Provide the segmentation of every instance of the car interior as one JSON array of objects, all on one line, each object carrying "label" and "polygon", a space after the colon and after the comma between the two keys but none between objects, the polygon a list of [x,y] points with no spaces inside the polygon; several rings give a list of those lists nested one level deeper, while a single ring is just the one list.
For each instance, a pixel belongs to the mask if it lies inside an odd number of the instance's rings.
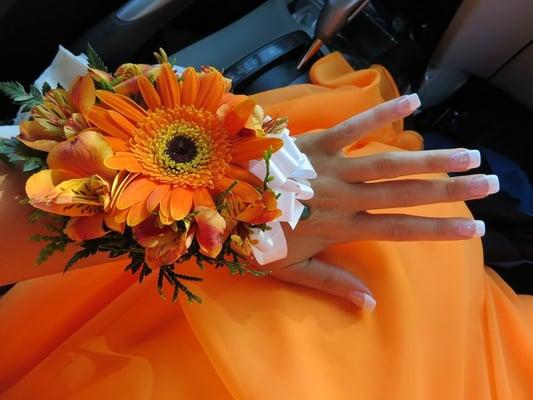
[{"label": "car interior", "polygon": [[[83,52],[89,43],[112,70],[125,61],[152,63],[154,51],[162,46],[176,64],[186,66],[212,65],[223,71],[225,76],[232,79],[235,92],[249,94],[291,85],[309,82],[308,71],[314,60],[332,51],[340,51],[355,69],[381,64],[387,68],[395,79],[402,94],[419,93],[423,107],[405,122],[407,127],[423,134],[426,148],[468,147],[482,150],[482,163],[478,173],[497,173],[500,177],[503,191],[487,199],[468,202],[475,217],[487,221],[488,232],[484,239],[485,262],[492,267],[519,293],[533,293],[533,190],[530,182],[533,175],[533,26],[533,3],[529,0],[510,0],[505,2],[494,0],[376,0],[364,1],[328,42],[299,70],[298,63],[315,38],[315,30],[325,8],[340,2],[323,0],[109,0],[105,2],[3,0],[0,4],[0,39],[2,46],[1,81],[17,80],[26,85],[31,84],[51,62],[60,43],[75,54]],[[0,98],[0,125],[10,124],[18,110],[6,98]]]}]

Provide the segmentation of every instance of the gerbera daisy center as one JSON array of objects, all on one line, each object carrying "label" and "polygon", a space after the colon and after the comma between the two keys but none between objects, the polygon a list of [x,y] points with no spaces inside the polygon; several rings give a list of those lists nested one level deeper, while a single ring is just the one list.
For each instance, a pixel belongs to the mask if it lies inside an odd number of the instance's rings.
[{"label": "gerbera daisy center", "polygon": [[178,163],[183,163],[191,161],[197,156],[198,151],[195,143],[192,139],[188,137],[183,135],[179,135],[171,139],[167,146],[166,152],[169,157],[173,160]]}]

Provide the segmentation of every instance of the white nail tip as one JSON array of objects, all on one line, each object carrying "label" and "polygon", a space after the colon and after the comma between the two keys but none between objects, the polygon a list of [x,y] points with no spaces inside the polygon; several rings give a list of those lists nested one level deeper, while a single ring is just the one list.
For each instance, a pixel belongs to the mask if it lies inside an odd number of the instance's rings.
[{"label": "white nail tip", "polygon": [[375,308],[377,303],[376,302],[374,298],[369,295],[365,293],[363,296],[364,301],[363,304],[362,309],[367,311],[370,312],[374,311]]},{"label": "white nail tip", "polygon": [[419,96],[415,93],[405,96],[405,98],[409,101],[410,109],[413,110],[413,111],[419,107],[420,107],[421,103]]},{"label": "white nail tip", "polygon": [[488,184],[488,194],[492,194],[496,193],[500,190],[500,186],[498,176],[496,175],[489,175],[487,176],[486,177],[486,181]]},{"label": "white nail tip", "polygon": [[480,166],[481,162],[481,155],[479,151],[480,150],[469,150],[468,153],[469,160],[469,164],[468,167],[471,168],[476,168]]},{"label": "white nail tip", "polygon": [[481,237],[485,235],[486,227],[485,229],[485,224],[483,221],[479,220],[475,220],[474,222],[475,230],[473,236],[476,237]]}]

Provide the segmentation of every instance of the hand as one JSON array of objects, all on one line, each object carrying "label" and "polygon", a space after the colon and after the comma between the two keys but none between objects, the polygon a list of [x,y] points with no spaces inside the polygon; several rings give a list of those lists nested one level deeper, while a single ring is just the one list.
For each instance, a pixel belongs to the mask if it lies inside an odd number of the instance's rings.
[{"label": "hand", "polygon": [[476,151],[462,149],[404,152],[392,152],[356,158],[346,158],[342,149],[383,125],[391,123],[412,113],[420,104],[417,95],[409,95],[384,103],[349,119],[334,127],[321,133],[301,136],[297,139],[298,146],[307,155],[317,171],[319,177],[312,182],[315,195],[308,203],[311,211],[310,218],[300,222],[295,230],[285,229],[289,250],[287,258],[266,266],[276,278],[316,289],[345,298],[361,308],[374,309],[375,303],[371,291],[357,278],[343,269],[322,262],[312,257],[330,245],[358,240],[385,240],[402,241],[425,240],[459,240],[482,236],[485,231],[484,222],[461,218],[430,218],[396,214],[369,214],[367,210],[414,206],[435,203],[452,202],[483,198],[499,190],[498,178],[494,175],[475,175],[435,180],[425,180],[408,179],[380,182],[374,182],[408,175],[465,171],[480,166],[480,153]]}]

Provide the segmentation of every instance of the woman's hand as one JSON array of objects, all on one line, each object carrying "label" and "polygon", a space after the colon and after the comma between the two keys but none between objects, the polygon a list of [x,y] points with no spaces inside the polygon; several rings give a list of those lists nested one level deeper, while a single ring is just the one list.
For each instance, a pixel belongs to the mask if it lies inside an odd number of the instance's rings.
[{"label": "woman's hand", "polygon": [[312,257],[330,245],[358,240],[388,240],[401,241],[424,240],[459,240],[482,236],[485,231],[484,222],[461,218],[430,218],[396,214],[368,214],[367,210],[396,208],[435,203],[452,202],[483,198],[499,190],[498,178],[494,175],[475,175],[433,180],[406,179],[382,182],[373,182],[409,175],[465,171],[480,166],[480,153],[476,151],[462,149],[404,152],[392,152],[356,158],[348,158],[344,156],[342,149],[383,125],[396,121],[412,113],[421,103],[416,95],[409,95],[381,104],[321,133],[301,136],[297,139],[298,146],[308,156],[318,173],[318,177],[312,183],[315,194],[311,200],[306,202],[311,211],[310,218],[300,222],[295,230],[285,229],[289,250],[287,258],[266,266],[276,278],[316,289],[345,298],[361,308],[373,309],[375,305],[371,292],[363,283],[350,273],[340,268],[324,263]]}]

